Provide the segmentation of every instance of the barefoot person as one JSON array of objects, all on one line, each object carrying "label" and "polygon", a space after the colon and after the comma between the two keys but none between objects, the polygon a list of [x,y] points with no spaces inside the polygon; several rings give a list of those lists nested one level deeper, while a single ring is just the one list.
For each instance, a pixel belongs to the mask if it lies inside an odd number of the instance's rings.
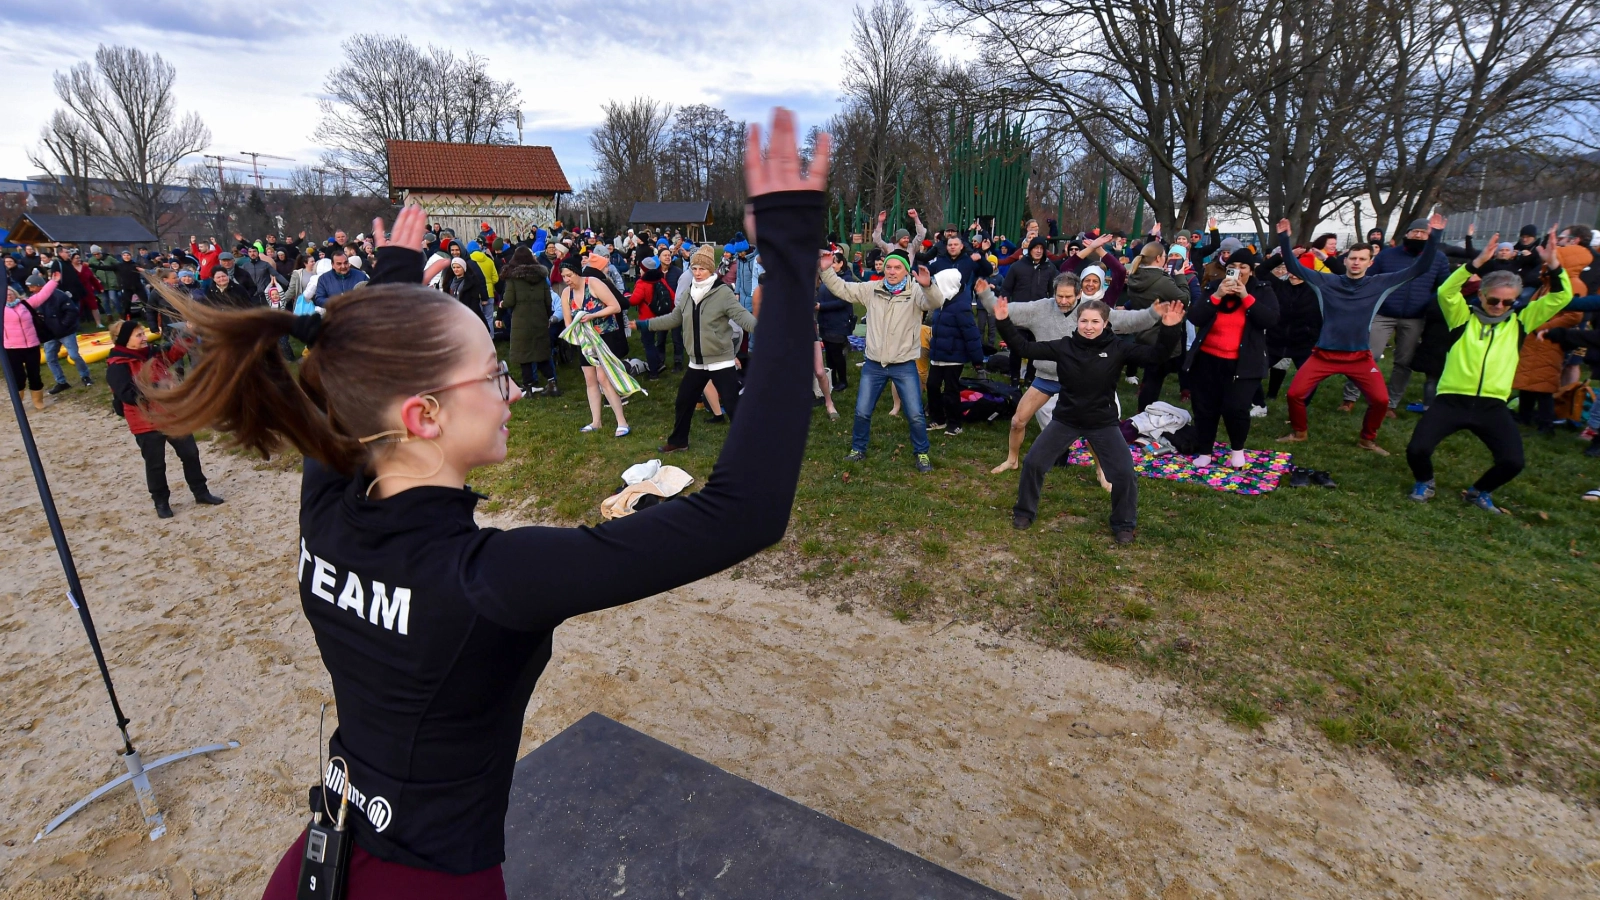
[{"label": "barefoot person", "polygon": [[1291,222],[1283,218],[1277,225],[1279,247],[1288,272],[1310,284],[1320,302],[1324,320],[1316,346],[1303,368],[1298,368],[1289,390],[1288,401],[1292,433],[1278,439],[1282,442],[1301,442],[1308,439],[1307,398],[1323,379],[1336,374],[1346,374],[1365,396],[1368,404],[1357,446],[1383,456],[1390,454],[1376,443],[1377,433],[1388,411],[1388,390],[1370,347],[1370,330],[1375,312],[1390,294],[1430,270],[1447,220],[1436,213],[1429,219],[1430,235],[1412,266],[1401,272],[1367,276],[1372,257],[1370,246],[1358,244],[1347,253],[1343,276],[1306,269],[1295,256],[1290,241]]},{"label": "barefoot person", "polygon": [[1123,545],[1135,540],[1137,489],[1131,454],[1120,428],[1115,395],[1122,368],[1127,363],[1146,364],[1166,358],[1181,339],[1184,309],[1181,303],[1161,301],[1153,306],[1162,326],[1157,344],[1144,345],[1118,339],[1107,325],[1111,310],[1101,301],[1085,301],[1078,313],[1075,334],[1048,342],[1026,341],[1009,317],[1008,302],[998,299],[994,311],[998,329],[1008,346],[1037,361],[1055,362],[1061,387],[1053,419],[1030,448],[1022,467],[1012,526],[1024,530],[1033,524],[1045,475],[1079,438],[1086,438],[1112,484],[1111,528],[1116,542]]},{"label": "barefoot person", "polygon": [[[1450,349],[1435,399],[1420,419],[1405,453],[1416,480],[1410,499],[1424,503],[1436,495],[1432,455],[1439,443],[1459,430],[1470,430],[1491,452],[1494,464],[1461,496],[1469,503],[1488,512],[1499,512],[1491,493],[1514,478],[1525,467],[1521,432],[1506,404],[1517,369],[1523,342],[1572,301],[1572,283],[1554,255],[1555,231],[1537,251],[1544,261],[1548,292],[1517,313],[1512,309],[1524,287],[1520,273],[1497,271],[1484,275],[1479,287],[1479,306],[1469,306],[1460,289],[1494,255],[1498,234],[1475,260],[1452,273],[1439,289],[1438,303],[1451,330],[1459,335]],[[1552,328],[1546,337],[1559,343],[1575,345],[1568,335],[1585,333]]]},{"label": "barefoot person", "polygon": [[[1051,296],[1044,299],[1025,302],[1007,303],[1008,315],[1014,327],[1032,331],[1035,341],[1043,343],[1069,337],[1077,330],[1079,319],[1079,277],[1071,272],[1055,276]],[[1048,359],[1034,359],[1034,379],[1018,402],[1018,408],[1011,419],[1006,460],[990,471],[995,474],[1017,469],[1027,424],[1046,403],[1062,390],[1056,363]],[[1111,309],[1108,314],[1111,331],[1116,334],[1136,334],[1161,324],[1161,313],[1153,306],[1142,310]],[[993,313],[998,303],[986,280],[979,279],[976,284],[977,296],[984,307]],[[1015,360],[1024,355],[1007,341]]]},{"label": "barefoot person", "polygon": [[[553,629],[569,617],[650,597],[724,569],[782,538],[792,506],[810,418],[812,274],[824,231],[827,136],[821,135],[810,178],[802,175],[792,114],[779,110],[767,159],[761,158],[759,126],[751,128],[747,151],[748,233],[757,239],[769,274],[760,361],[746,384],[746,404],[703,491],[593,528],[479,528],[472,515],[478,497],[464,486],[472,469],[503,461],[515,389],[480,318],[444,294],[421,287],[424,211],[408,206],[387,237],[378,221],[373,285],[330,302],[325,318],[299,317],[270,309],[214,310],[173,297],[202,339],[200,360],[183,383],[156,396],[177,432],[220,426],[247,448],[266,452],[291,442],[305,454],[297,567],[303,605],[343,716],[326,749],[348,765],[354,840],[347,900],[503,900],[504,816],[529,696],[551,657]],[[304,838],[286,853],[266,888],[265,900],[295,898]],[[277,336],[290,332],[311,344],[297,380],[275,353]],[[530,579],[529,560],[559,561]],[[627,566],[615,564],[619,546],[636,547]]]}]

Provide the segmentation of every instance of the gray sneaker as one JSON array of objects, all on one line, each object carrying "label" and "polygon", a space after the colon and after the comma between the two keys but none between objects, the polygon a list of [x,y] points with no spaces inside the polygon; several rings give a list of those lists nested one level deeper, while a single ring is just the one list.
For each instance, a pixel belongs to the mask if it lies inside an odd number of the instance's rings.
[{"label": "gray sneaker", "polygon": [[865,454],[861,451],[851,451],[845,458],[845,462],[860,462],[865,460]]}]

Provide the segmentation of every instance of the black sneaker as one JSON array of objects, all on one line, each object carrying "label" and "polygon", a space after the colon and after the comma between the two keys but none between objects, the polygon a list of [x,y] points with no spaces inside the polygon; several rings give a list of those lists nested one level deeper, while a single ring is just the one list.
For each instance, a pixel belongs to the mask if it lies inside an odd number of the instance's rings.
[{"label": "black sneaker", "polygon": [[1015,530],[1025,530],[1031,527],[1034,520],[1022,515],[1014,515],[1012,525]]},{"label": "black sneaker", "polygon": [[561,391],[556,384],[552,383],[545,389],[546,396],[553,397],[557,397],[561,395]]},{"label": "black sneaker", "polygon": [[714,424],[724,424],[727,422],[727,418],[725,414],[714,415],[709,418],[707,422]]},{"label": "black sneaker", "polygon": [[1289,481],[1288,486],[1292,488],[1301,488],[1310,486],[1312,471],[1298,466],[1293,468]]},{"label": "black sneaker", "polygon": [[65,382],[59,382],[51,387],[45,392],[49,395],[57,395],[70,389],[71,385]]},{"label": "black sneaker", "polygon": [[845,458],[845,462],[860,462],[865,460],[865,454],[861,451],[851,451]]},{"label": "black sneaker", "polygon": [[173,518],[174,514],[168,502],[166,501],[158,501],[154,504],[158,518],[165,519]]},{"label": "black sneaker", "polygon": [[1326,471],[1312,471],[1310,474],[1310,484],[1327,488],[1336,488],[1337,484],[1333,480],[1330,473]]},{"label": "black sneaker", "polygon": [[194,493],[194,498],[197,503],[203,505],[223,505],[224,499],[219,496],[213,494],[207,490]]},{"label": "black sneaker", "polygon": [[949,426],[945,432],[946,436],[958,436],[963,433],[963,429],[959,426]]},{"label": "black sneaker", "polygon": [[91,378],[86,374],[82,379],[82,383],[84,387],[89,387],[93,386],[93,382]]},{"label": "black sneaker", "polygon": [[1119,545],[1127,545],[1135,542],[1136,536],[1134,530],[1126,530],[1124,531],[1118,531],[1114,533],[1114,542]]}]

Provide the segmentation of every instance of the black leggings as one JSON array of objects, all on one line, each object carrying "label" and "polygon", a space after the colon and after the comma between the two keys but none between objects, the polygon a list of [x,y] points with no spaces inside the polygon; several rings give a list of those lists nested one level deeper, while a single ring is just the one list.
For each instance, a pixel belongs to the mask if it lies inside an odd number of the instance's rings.
[{"label": "black leggings", "polygon": [[1260,386],[1260,379],[1243,379],[1235,377],[1238,360],[1223,359],[1202,351],[1196,354],[1189,372],[1191,381],[1191,402],[1201,453],[1209,456],[1213,451],[1220,419],[1226,426],[1231,450],[1243,450],[1250,430],[1250,402]]},{"label": "black leggings", "polygon": [[695,408],[708,381],[715,385],[724,412],[730,420],[734,419],[741,386],[739,369],[732,367],[711,371],[690,367],[681,381],[675,403],[675,422],[673,431],[667,440],[670,445],[681,447],[688,446],[689,433]]},{"label": "black leggings", "polygon": [[1525,466],[1521,434],[1506,404],[1498,399],[1439,393],[1415,429],[1406,450],[1407,460],[1417,482],[1433,481],[1434,470],[1431,458],[1439,443],[1457,431],[1468,430],[1482,441],[1491,453],[1493,464],[1473,485],[1479,491],[1490,492],[1512,480]]},{"label": "black leggings", "polygon": [[928,402],[926,407],[928,422],[959,427],[961,423],[960,392],[960,380],[964,365],[943,365],[931,364],[929,368],[927,387]]},{"label": "black leggings", "polygon": [[41,375],[41,349],[37,346],[27,348],[6,348],[5,352],[19,385],[25,381],[27,390],[35,391],[42,390],[43,386]]},{"label": "black leggings", "polygon": [[1165,379],[1170,374],[1180,374],[1180,387],[1183,382],[1182,374],[1183,354],[1168,358],[1158,364],[1146,366],[1138,391],[1138,411],[1142,411],[1152,403],[1160,399]]},{"label": "black leggings", "polygon": [[1548,428],[1555,419],[1553,395],[1548,392],[1521,390],[1519,394],[1519,403],[1516,419],[1523,424],[1535,425],[1541,428]]},{"label": "black leggings", "polygon": [[[1289,375],[1288,370],[1274,367],[1269,371],[1268,386],[1265,396],[1270,399],[1277,399],[1282,385]],[[1311,354],[1310,349],[1286,354],[1293,361],[1296,372],[1309,359]],[[1275,363],[1284,357],[1279,355],[1278,359],[1270,360]]]},{"label": "black leggings", "polygon": [[847,360],[846,352],[847,342],[844,338],[832,339],[828,337],[822,338],[825,364],[831,371],[832,384],[835,390],[842,390],[847,388],[846,370]]},{"label": "black leggings", "polygon": [[206,491],[207,485],[201,464],[197,443],[192,436],[170,437],[157,431],[152,431],[134,435],[144,460],[148,488],[153,500],[158,503],[165,503],[170,496],[166,473],[165,447],[170,444],[181,461],[187,485],[196,496]]}]

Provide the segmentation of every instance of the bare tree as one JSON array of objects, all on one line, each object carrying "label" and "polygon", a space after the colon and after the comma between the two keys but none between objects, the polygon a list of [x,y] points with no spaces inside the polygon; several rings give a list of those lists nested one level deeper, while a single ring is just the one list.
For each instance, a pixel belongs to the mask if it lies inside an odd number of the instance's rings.
[{"label": "bare tree", "polygon": [[509,145],[518,139],[520,92],[510,81],[498,81],[487,73],[487,60],[471,52],[461,59],[448,50],[430,47],[424,50],[403,37],[358,33],[340,44],[346,59],[324,79],[325,98],[318,101],[322,116],[314,136],[330,148],[358,186],[386,198],[389,193],[387,141],[416,140]]},{"label": "bare tree", "polygon": [[680,108],[673,117],[659,167],[663,200],[707,200],[742,204],[744,200],[742,159],[746,124],[733,120],[724,110],[706,105],[691,105]]},{"label": "bare tree", "polygon": [[1371,154],[1362,161],[1364,187],[1380,226],[1422,217],[1438,199],[1450,177],[1471,168],[1477,158],[1515,148],[1531,150],[1543,145],[1572,143],[1572,133],[1593,128],[1574,121],[1574,113],[1591,112],[1600,61],[1600,9],[1585,0],[1397,0],[1387,22],[1396,82],[1372,110],[1382,124]]},{"label": "bare tree", "polygon": [[66,112],[81,125],[81,134],[92,138],[89,149],[90,171],[107,182],[109,190],[145,226],[158,235],[163,233],[164,189],[173,182],[185,157],[203,150],[210,142],[210,132],[195,112],[179,119],[174,95],[175,69],[158,54],[148,54],[133,47],[98,46],[93,65],[84,62],[54,76],[55,92],[67,106]]},{"label": "bare tree", "polygon": [[94,149],[95,137],[86,130],[81,120],[62,110],[56,110],[41,132],[39,148],[28,152],[29,161],[56,181],[67,210],[80,215],[89,215],[93,212],[91,181],[93,175]]},{"label": "bare tree", "polygon": [[919,76],[919,65],[924,59],[928,34],[920,16],[913,12],[905,0],[875,0],[869,8],[855,7],[851,54],[846,57],[841,85],[847,105],[859,114],[855,122],[858,156],[856,162],[861,186],[879,207],[885,206],[899,170],[894,152],[894,133],[913,115],[912,90]]},{"label": "bare tree", "polygon": [[667,146],[667,132],[672,116],[672,106],[646,97],[638,97],[624,102],[608,102],[603,106],[604,119],[588,139],[595,156],[598,183],[594,187],[616,210],[626,214],[620,207],[633,201],[654,201],[660,199],[659,165]]}]

